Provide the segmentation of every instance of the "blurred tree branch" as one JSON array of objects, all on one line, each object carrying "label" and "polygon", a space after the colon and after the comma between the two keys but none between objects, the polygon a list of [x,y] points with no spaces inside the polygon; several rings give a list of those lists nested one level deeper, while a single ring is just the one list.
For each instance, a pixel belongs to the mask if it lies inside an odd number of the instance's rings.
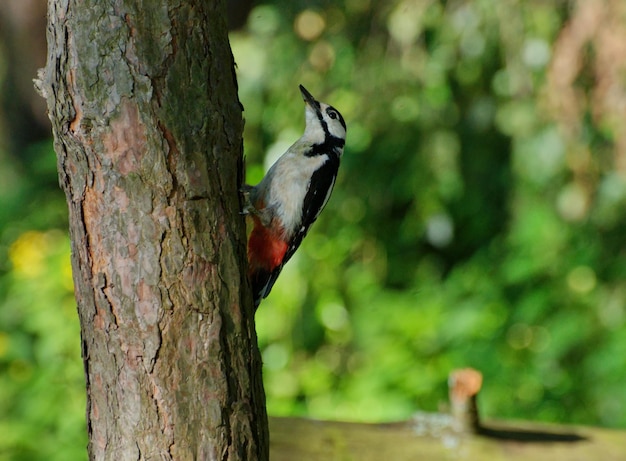
[{"label": "blurred tree branch", "polygon": [[29,160],[24,154],[24,148],[30,143],[48,138],[50,134],[50,124],[46,116],[44,101],[34,93],[31,82],[35,76],[36,70],[44,64],[46,51],[45,38],[45,24],[46,0],[6,0],[0,9],[0,40],[2,57],[5,63],[2,70],[6,72],[0,82],[0,127],[2,131],[0,138],[8,153],[18,160],[25,162]]}]

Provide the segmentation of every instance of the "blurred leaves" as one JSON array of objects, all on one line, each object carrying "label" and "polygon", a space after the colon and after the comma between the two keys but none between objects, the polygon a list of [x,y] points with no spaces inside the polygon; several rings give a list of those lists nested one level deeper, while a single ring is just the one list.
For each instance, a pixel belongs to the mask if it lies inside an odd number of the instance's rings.
[{"label": "blurred leaves", "polygon": [[[323,418],[371,420],[406,417],[418,408],[435,409],[445,397],[445,381],[450,368],[471,365],[486,373],[486,389],[481,399],[487,413],[495,416],[625,426],[626,420],[619,411],[610,411],[609,401],[623,409],[626,396],[618,389],[625,364],[622,231],[625,170],[621,163],[621,129],[612,121],[623,120],[621,105],[607,102],[607,91],[625,102],[621,70],[626,63],[620,38],[626,31],[622,3],[612,0],[556,3],[482,0],[449,2],[400,0],[383,4],[349,1],[331,6],[322,2],[306,6],[280,1],[260,5],[251,11],[249,27],[231,36],[246,119],[246,150],[251,184],[297,136],[304,122],[296,84],[303,83],[315,96],[339,108],[348,122],[348,138],[338,184],[328,207],[256,316],[265,361],[269,411],[278,414],[300,414]],[[600,33],[600,23],[611,27]]]},{"label": "blurred leaves", "polygon": [[69,258],[69,242],[66,234],[56,229],[43,232],[27,231],[9,246],[8,255],[13,269],[0,279],[1,300],[0,317],[0,416],[0,459],[13,461],[39,459],[61,460],[85,458],[86,435],[84,416],[85,400],[84,377],[80,355],[80,331],[78,326]]}]

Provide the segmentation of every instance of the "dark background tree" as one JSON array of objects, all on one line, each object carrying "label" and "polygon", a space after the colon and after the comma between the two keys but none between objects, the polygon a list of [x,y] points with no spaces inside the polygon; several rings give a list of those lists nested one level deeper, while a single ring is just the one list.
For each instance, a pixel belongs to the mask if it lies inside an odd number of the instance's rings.
[{"label": "dark background tree", "polygon": [[267,425],[259,354],[245,272],[245,233],[238,195],[242,177],[242,119],[226,26],[225,2],[187,2],[184,6],[165,1],[146,9],[133,2],[69,2],[50,2],[48,63],[38,84],[47,101],[55,139],[60,181],[68,202],[75,291],[81,325],[82,351],[87,381],[87,415],[90,459],[216,459],[241,460],[268,459]]}]

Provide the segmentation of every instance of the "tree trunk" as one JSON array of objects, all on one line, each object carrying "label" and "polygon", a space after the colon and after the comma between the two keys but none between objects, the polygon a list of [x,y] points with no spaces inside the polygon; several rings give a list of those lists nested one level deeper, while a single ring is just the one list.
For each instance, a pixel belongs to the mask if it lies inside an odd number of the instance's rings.
[{"label": "tree trunk", "polygon": [[83,356],[87,378],[89,450],[91,460],[266,460],[268,456],[267,421],[250,291],[245,275],[245,229],[238,192],[242,177],[242,114],[236,91],[233,59],[228,42],[224,2],[203,0],[138,2],[134,0],[49,0],[48,62],[37,83],[47,102],[55,139],[60,181],[68,200],[75,290],[81,324]]}]

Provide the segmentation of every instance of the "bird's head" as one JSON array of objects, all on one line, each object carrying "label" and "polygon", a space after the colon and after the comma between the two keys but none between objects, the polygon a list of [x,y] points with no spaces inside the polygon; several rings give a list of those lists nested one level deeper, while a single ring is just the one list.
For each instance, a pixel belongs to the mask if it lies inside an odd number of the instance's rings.
[{"label": "bird's head", "polygon": [[305,112],[306,121],[305,136],[317,143],[345,141],[346,135],[346,124],[341,114],[336,109],[329,105],[318,101],[301,85],[299,87],[306,105]]}]

